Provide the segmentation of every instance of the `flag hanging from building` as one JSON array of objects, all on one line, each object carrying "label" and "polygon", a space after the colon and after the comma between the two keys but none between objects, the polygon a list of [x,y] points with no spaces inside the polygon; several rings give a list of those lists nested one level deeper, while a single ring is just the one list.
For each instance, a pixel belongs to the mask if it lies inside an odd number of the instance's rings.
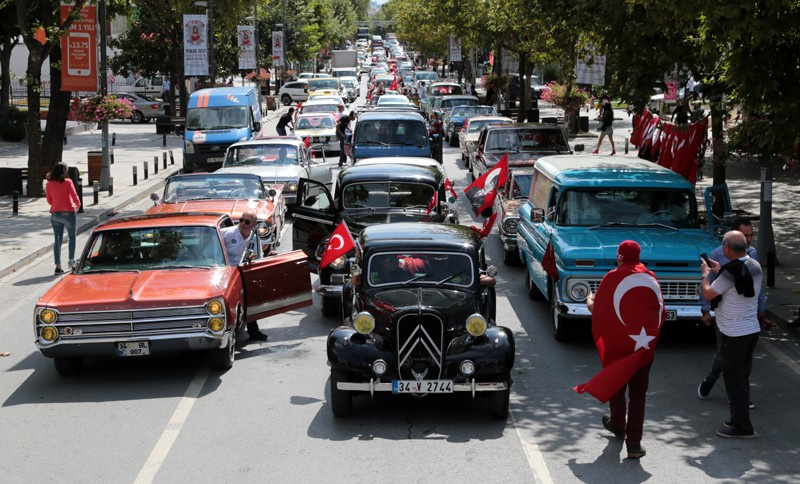
[{"label": "flag hanging from building", "polygon": [[207,33],[207,15],[183,15],[184,37],[184,75],[188,77],[191,76],[204,76],[209,75]]}]

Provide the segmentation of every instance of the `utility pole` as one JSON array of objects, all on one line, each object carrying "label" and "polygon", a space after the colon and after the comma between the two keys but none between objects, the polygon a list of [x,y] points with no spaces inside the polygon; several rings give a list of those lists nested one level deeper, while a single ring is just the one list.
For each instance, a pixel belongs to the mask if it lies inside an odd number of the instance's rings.
[{"label": "utility pole", "polygon": [[[106,27],[106,0],[100,0],[98,7],[98,17],[100,37],[100,68],[99,72],[100,78],[100,92],[104,98],[107,94],[108,88],[106,38],[107,34]],[[110,164],[109,145],[108,141],[109,137],[108,120],[104,119],[101,123],[101,139],[102,159],[100,183],[100,190],[106,191],[109,189],[110,175]]]}]

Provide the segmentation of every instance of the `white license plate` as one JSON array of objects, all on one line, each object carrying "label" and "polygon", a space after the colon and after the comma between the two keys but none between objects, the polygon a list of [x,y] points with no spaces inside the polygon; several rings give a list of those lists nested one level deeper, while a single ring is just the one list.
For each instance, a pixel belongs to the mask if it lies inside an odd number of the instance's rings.
[{"label": "white license plate", "polygon": [[666,320],[669,321],[673,321],[677,320],[677,310],[666,310]]},{"label": "white license plate", "polygon": [[131,342],[117,343],[118,356],[122,357],[143,356],[149,355],[149,341],[139,341],[135,342]]},{"label": "white license plate", "polygon": [[392,393],[396,394],[411,393],[415,394],[434,393],[453,393],[452,384],[453,386],[452,380],[427,380],[413,381],[393,380],[392,387]]},{"label": "white license plate", "polygon": [[209,163],[221,163],[224,161],[224,157],[211,157],[213,158],[208,158],[207,161]]}]

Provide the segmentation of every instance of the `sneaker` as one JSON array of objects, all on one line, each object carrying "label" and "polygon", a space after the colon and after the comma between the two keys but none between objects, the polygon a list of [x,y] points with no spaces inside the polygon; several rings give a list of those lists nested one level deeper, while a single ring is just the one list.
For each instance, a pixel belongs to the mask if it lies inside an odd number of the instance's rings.
[{"label": "sneaker", "polygon": [[704,379],[700,384],[697,389],[697,394],[700,399],[706,399],[708,396],[715,383],[715,381]]},{"label": "sneaker", "polygon": [[613,434],[614,434],[616,438],[620,439],[624,439],[625,435],[624,436],[624,431],[619,431],[615,429],[611,426],[611,418],[607,415],[603,415],[601,420],[604,428]]},{"label": "sneaker", "polygon": [[748,433],[734,427],[729,428],[724,425],[723,427],[716,431],[716,434],[721,437],[728,438],[743,438],[748,439],[755,437],[753,432]]},{"label": "sneaker", "polygon": [[755,409],[755,403],[751,401],[749,404],[749,408],[751,409]]},{"label": "sneaker", "polygon": [[723,422],[723,426],[727,429],[731,429],[735,428],[732,419],[728,419]]},{"label": "sneaker", "polygon": [[634,447],[628,447],[627,451],[627,455],[629,459],[640,459],[646,455],[646,450],[640,446]]},{"label": "sneaker", "polygon": [[58,267],[56,267],[54,271],[55,276],[56,275],[59,275],[64,274],[64,270],[62,268]]}]

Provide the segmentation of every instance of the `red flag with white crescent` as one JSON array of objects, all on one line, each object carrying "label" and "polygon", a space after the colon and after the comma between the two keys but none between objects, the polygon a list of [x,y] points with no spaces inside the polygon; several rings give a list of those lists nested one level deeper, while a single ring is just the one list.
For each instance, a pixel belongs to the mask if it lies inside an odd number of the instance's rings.
[{"label": "red flag with white crescent", "polygon": [[497,193],[498,188],[505,186],[508,178],[508,154],[505,154],[496,165],[478,178],[471,184],[464,189],[464,191],[472,206],[473,211],[476,216],[480,215],[487,216],[492,209]]},{"label": "red flag with white crescent", "polygon": [[635,265],[624,264],[608,273],[602,280],[595,295],[592,317],[592,333],[603,367],[589,382],[573,387],[577,393],[588,392],[604,404],[621,389],[639,369],[653,361],[654,353],[666,315],[661,289],[653,273],[640,263]]},{"label": "red flag with white crescent", "polygon": [[428,205],[426,208],[426,215],[429,215],[435,208],[438,202],[438,190],[434,191],[433,195],[430,200]]},{"label": "red flag with white crescent", "polygon": [[333,232],[325,248],[320,264],[320,268],[324,268],[337,258],[346,254],[355,248],[355,242],[346,224],[343,220]]},{"label": "red flag with white crescent", "polygon": [[457,201],[458,198],[457,194],[453,187],[451,182],[449,179],[445,179],[444,185],[445,189],[449,191]]},{"label": "red flag with white crescent", "polygon": [[306,149],[310,149],[311,144],[310,137],[306,136],[303,141],[306,148]]},{"label": "red flag with white crescent", "polygon": [[396,74],[393,79],[393,81],[390,87],[391,90],[397,90],[398,88],[398,82]]},{"label": "red flag with white crescent", "polygon": [[498,215],[497,213],[493,213],[491,216],[485,219],[480,229],[471,224],[470,229],[478,233],[481,238],[486,238],[490,234]]}]

